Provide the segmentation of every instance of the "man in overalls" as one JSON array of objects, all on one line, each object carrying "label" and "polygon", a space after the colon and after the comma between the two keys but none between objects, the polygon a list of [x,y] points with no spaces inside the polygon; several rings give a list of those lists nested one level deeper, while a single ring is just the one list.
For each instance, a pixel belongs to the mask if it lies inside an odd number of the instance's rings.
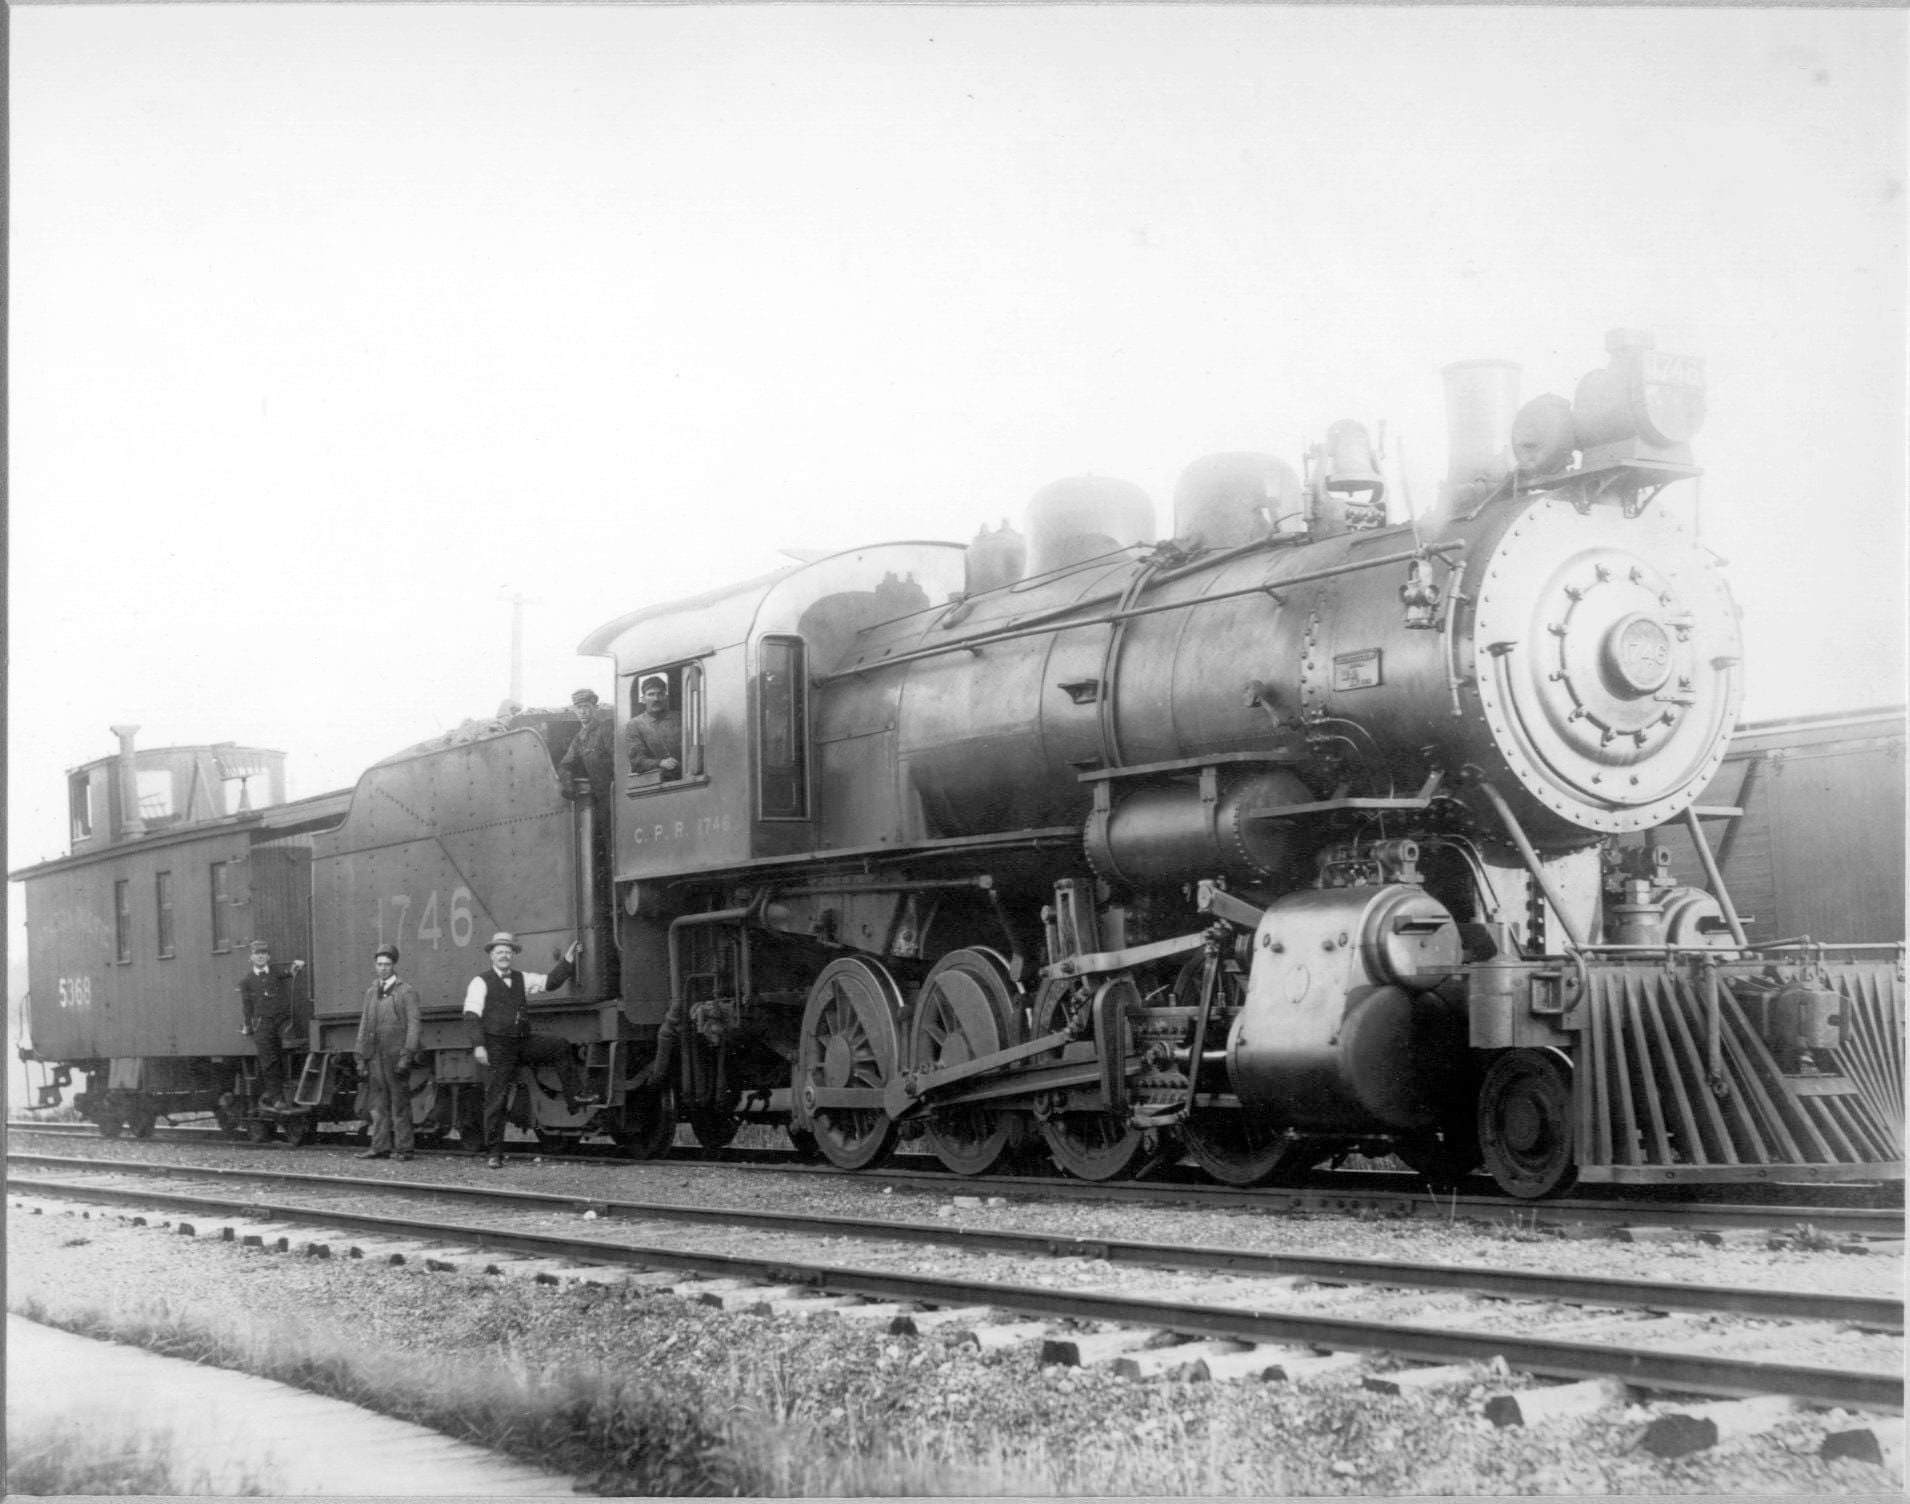
[{"label": "man in overalls", "polygon": [[366,1080],[372,1144],[359,1158],[410,1161],[415,1150],[411,1106],[410,1071],[420,1049],[421,1003],[416,989],[397,976],[398,947],[386,943],[373,952],[376,979],[366,992],[354,1051],[361,1076]]}]

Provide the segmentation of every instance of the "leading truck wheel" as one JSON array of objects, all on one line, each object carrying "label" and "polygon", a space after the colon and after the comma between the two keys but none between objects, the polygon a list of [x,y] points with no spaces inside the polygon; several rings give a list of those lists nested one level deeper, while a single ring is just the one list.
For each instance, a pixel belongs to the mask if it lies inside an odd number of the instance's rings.
[{"label": "leading truck wheel", "polygon": [[[990,949],[976,948],[953,951],[934,964],[911,1013],[908,1056],[912,1070],[925,1071],[956,1066],[999,1051],[1019,1041],[1017,994],[1006,960]],[[1017,1137],[1015,1115],[976,1104],[939,1109],[930,1117],[923,1136],[924,1144],[951,1172],[979,1176],[994,1168]]]},{"label": "leading truck wheel", "polygon": [[885,1110],[874,1103],[843,1105],[815,1102],[817,1092],[844,1090],[881,1091],[898,1070],[901,994],[890,973],[880,963],[861,957],[843,957],[825,967],[810,990],[802,1025],[798,1063],[798,1089],[804,1096],[817,1146],[826,1158],[843,1169],[869,1168],[887,1156],[895,1141],[897,1128]]},{"label": "leading truck wheel", "polygon": [[1575,1147],[1571,1113],[1570,1067],[1553,1052],[1535,1049],[1512,1049],[1499,1056],[1487,1070],[1480,1091],[1478,1113],[1479,1142],[1487,1170],[1507,1193],[1527,1200],[1564,1194],[1576,1182]]}]

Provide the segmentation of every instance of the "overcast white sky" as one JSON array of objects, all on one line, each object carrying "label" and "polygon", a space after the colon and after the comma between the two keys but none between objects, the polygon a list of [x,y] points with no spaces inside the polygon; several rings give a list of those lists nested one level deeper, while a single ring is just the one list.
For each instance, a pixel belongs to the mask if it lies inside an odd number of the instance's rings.
[{"label": "overcast white sky", "polygon": [[1482,355],[1522,361],[1527,395],[1571,389],[1621,323],[1708,359],[1712,420],[1699,438],[1705,529],[1746,609],[1751,717],[1894,703],[1904,699],[1905,15],[1899,11],[1100,7],[17,6],[12,10],[9,866],[65,849],[62,769],[111,752],[110,722],[140,723],[142,746],[230,739],[288,750],[295,795],[349,784],[368,761],[495,706],[508,688],[509,591],[529,595],[527,699],[550,704],[609,676],[573,646],[610,616],[774,567],[778,551],[911,536],[967,539],[1056,477],[1090,470],[1139,481],[1164,514],[1180,467],[1214,448],[1300,449],[1336,416],[1389,419],[1424,498],[1444,465],[1439,367]]}]

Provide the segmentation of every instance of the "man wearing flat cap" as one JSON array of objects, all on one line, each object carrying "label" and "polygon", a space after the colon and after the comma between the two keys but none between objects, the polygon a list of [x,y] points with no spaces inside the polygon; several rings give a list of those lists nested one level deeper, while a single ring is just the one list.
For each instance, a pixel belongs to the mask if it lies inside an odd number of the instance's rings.
[{"label": "man wearing flat cap", "polygon": [[624,737],[630,772],[634,775],[655,774],[657,781],[671,781],[681,777],[682,729],[680,713],[669,707],[669,685],[662,675],[651,675],[642,680],[639,689],[641,710],[626,723]]},{"label": "man wearing flat cap", "polygon": [[410,1070],[420,1050],[421,1004],[417,990],[397,976],[399,949],[386,943],[374,951],[375,980],[366,990],[354,1051],[361,1076],[365,1079],[372,1144],[359,1158],[411,1160],[415,1149],[411,1107]]},{"label": "man wearing flat cap", "polygon": [[269,942],[257,938],[250,944],[250,967],[238,986],[242,1008],[242,1034],[252,1037],[258,1061],[258,1101],[262,1109],[275,1111],[291,1105],[285,1100],[284,1031],[294,1023],[293,981],[305,964],[301,958],[288,964],[273,964]]},{"label": "man wearing flat cap", "polygon": [[609,707],[600,705],[596,691],[580,688],[572,697],[572,711],[582,723],[560,763],[559,774],[567,798],[575,798],[581,791],[579,785],[586,782],[600,809],[607,809],[614,769],[614,717]]},{"label": "man wearing flat cap", "polygon": [[533,1033],[527,1006],[529,998],[564,987],[571,979],[582,941],[573,941],[549,974],[518,972],[515,959],[522,948],[510,931],[494,933],[487,947],[491,965],[468,985],[462,1010],[479,1065],[485,1067],[484,1148],[490,1168],[503,1168],[507,1105],[519,1065],[550,1065],[557,1069],[570,1110],[599,1103],[602,1097],[586,1091],[577,1071],[571,1044],[557,1036]]}]

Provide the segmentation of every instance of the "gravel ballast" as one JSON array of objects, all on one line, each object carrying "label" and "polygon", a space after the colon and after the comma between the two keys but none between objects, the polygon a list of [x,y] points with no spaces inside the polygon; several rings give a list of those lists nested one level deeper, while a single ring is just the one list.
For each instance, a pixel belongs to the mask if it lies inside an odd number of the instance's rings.
[{"label": "gravel ballast", "polygon": [[[1527,1382],[1486,1372],[1448,1391],[1380,1396],[1352,1377],[1281,1384],[1121,1378],[1105,1370],[1042,1366],[1032,1345],[985,1353],[944,1331],[905,1339],[849,1322],[720,1312],[674,1297],[300,1258],[133,1228],[97,1208],[91,1218],[10,1217],[9,1307],[78,1326],[88,1313],[162,1306],[175,1327],[237,1308],[297,1334],[284,1340],[338,1344],[368,1362],[390,1353],[449,1373],[507,1371],[553,1384],[584,1376],[625,1386],[626,1414],[648,1402],[657,1418],[647,1438],[582,1419],[555,1456],[547,1434],[526,1454],[508,1434],[475,1437],[613,1492],[839,1492],[850,1475],[881,1492],[1578,1495],[1587,1493],[1836,1494],[1895,1492],[1895,1476],[1871,1463],[1817,1456],[1825,1435],[1860,1422],[1835,1412],[1807,1412],[1685,1458],[1657,1458],[1641,1445],[1653,1411],[1634,1403],[1528,1428],[1499,1428],[1484,1416],[1488,1397]],[[1894,1294],[1900,1261],[1778,1249],[1580,1242],[1466,1226],[1014,1200],[994,1205],[887,1188],[879,1175],[849,1181],[657,1164],[619,1167],[517,1160],[503,1173],[454,1157],[367,1168],[334,1149],[270,1155],[194,1148],[193,1161],[516,1188],[604,1198],[1013,1226],[1065,1237],[1093,1236],[1689,1280]],[[898,1255],[912,1267],[946,1259],[961,1276],[1037,1285],[1065,1278],[1109,1290],[1135,1280],[1159,1294],[1201,1298],[1206,1279],[1147,1270],[912,1248]],[[186,1159],[171,1144],[59,1145],[51,1151],[111,1159]],[[1844,1352],[1784,1356],[1788,1361],[1851,1362]],[[700,1230],[703,1246],[734,1246],[717,1228]],[[595,1222],[593,1236],[626,1235],[626,1224]],[[827,1245],[807,1257],[862,1263]],[[363,1209],[396,1212],[386,1198],[365,1198]]]}]

